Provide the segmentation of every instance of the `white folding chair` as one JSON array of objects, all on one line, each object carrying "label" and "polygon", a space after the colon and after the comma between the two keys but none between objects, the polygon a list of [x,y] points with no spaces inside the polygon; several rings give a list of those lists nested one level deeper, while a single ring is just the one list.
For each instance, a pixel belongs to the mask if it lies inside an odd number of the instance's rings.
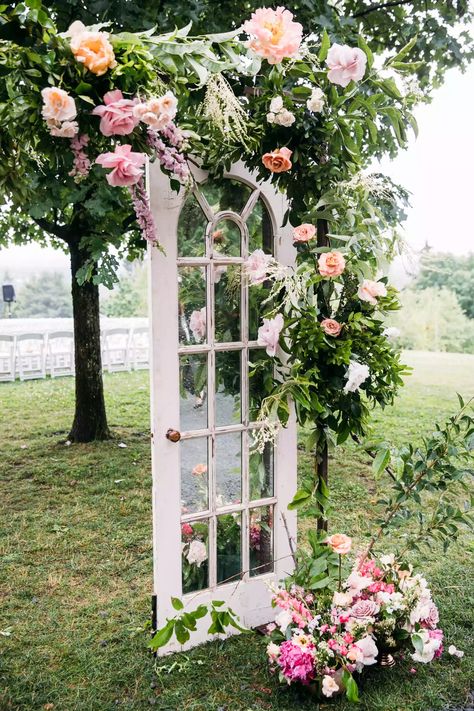
[{"label": "white folding chair", "polygon": [[0,335],[0,382],[14,381],[16,376],[16,336],[12,335]]},{"label": "white folding chair", "polygon": [[105,331],[102,338],[102,352],[103,368],[111,372],[130,371],[130,361],[129,357],[130,349],[130,329],[126,328],[113,328]]},{"label": "white folding chair", "polygon": [[37,333],[35,334],[21,334],[16,337],[16,346],[19,377],[22,381],[30,379],[40,379],[46,377],[46,335]]},{"label": "white folding chair", "polygon": [[62,376],[74,375],[75,371],[74,358],[74,339],[72,331],[56,331],[48,334],[47,345],[47,358],[48,362],[47,369],[52,378]]},{"label": "white folding chair", "polygon": [[136,370],[149,368],[149,329],[146,327],[137,327],[132,329],[130,340],[130,361],[132,368]]}]

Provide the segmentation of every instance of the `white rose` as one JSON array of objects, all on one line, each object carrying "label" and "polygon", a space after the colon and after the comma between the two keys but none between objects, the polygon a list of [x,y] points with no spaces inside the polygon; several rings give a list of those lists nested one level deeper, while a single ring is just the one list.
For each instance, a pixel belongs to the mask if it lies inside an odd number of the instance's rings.
[{"label": "white rose", "polygon": [[283,98],[280,96],[276,96],[271,100],[270,107],[270,111],[274,113],[275,114],[280,112],[283,108]]},{"label": "white rose", "polygon": [[353,597],[354,597],[353,593],[349,592],[344,593],[335,591],[333,596],[332,605],[336,607],[344,608],[349,606],[352,602]]},{"label": "white rose", "polygon": [[328,675],[323,676],[322,688],[322,692],[324,696],[328,697],[332,697],[333,694],[339,692],[339,687],[332,677]]},{"label": "white rose", "polygon": [[324,106],[325,101],[325,97],[323,91],[319,88],[315,88],[312,92],[311,97],[307,100],[306,105],[309,111],[316,113],[317,112],[321,112]]},{"label": "white rose", "polygon": [[197,564],[198,568],[207,558],[207,549],[205,544],[201,541],[197,540],[193,540],[190,544],[187,556],[187,559],[190,564]]},{"label": "white rose", "polygon": [[386,555],[381,555],[380,557],[380,561],[382,565],[387,566],[391,566],[394,564],[395,560],[395,555],[393,554],[388,554]]},{"label": "white rose", "polygon": [[270,642],[267,646],[266,650],[268,655],[269,659],[273,661],[277,659],[280,653],[280,647],[276,644],[272,642]]},{"label": "white rose", "polygon": [[268,114],[267,112],[266,118],[268,123],[274,123],[275,121],[276,116],[273,112],[269,112]]},{"label": "white rose", "polygon": [[285,632],[288,627],[292,621],[292,617],[291,613],[287,610],[283,610],[275,617],[275,622],[282,632]]},{"label": "white rose", "polygon": [[448,653],[452,656],[454,656],[458,658],[462,658],[464,656],[464,652],[456,648],[455,645],[450,645],[448,648]]},{"label": "white rose", "polygon": [[437,652],[442,643],[441,639],[430,638],[429,632],[426,630],[422,630],[416,633],[419,638],[420,636],[424,647],[421,652],[415,651],[411,656],[414,661],[422,663],[428,663],[432,661],[436,652]]},{"label": "white rose", "polygon": [[275,123],[287,127],[292,125],[295,121],[295,117],[293,113],[285,109],[279,112],[275,118]]},{"label": "white rose", "polygon": [[347,381],[344,390],[345,393],[357,391],[362,383],[370,377],[370,371],[367,365],[359,363],[356,361],[351,360],[346,375]]}]

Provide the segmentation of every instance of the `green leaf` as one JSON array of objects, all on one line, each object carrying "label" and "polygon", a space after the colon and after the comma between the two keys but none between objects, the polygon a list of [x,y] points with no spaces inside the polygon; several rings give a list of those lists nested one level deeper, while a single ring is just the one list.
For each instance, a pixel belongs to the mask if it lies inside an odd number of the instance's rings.
[{"label": "green leaf", "polygon": [[366,42],[363,36],[359,35],[358,38],[358,44],[359,48],[363,50],[367,57],[367,63],[369,70],[373,64],[374,58],[373,54],[370,48]]},{"label": "green leaf", "polygon": [[378,451],[374,459],[372,464],[372,468],[376,477],[380,476],[388,465],[390,461],[391,457],[391,453],[389,449],[383,448]]},{"label": "green leaf", "polygon": [[293,510],[299,507],[307,501],[311,497],[311,493],[304,489],[300,489],[295,494],[292,501],[288,505],[288,510]]},{"label": "green leaf", "polygon": [[320,50],[318,56],[320,62],[324,62],[327,56],[330,46],[330,41],[329,36],[326,30],[324,28],[321,40],[321,45]]},{"label": "green leaf", "polygon": [[387,61],[386,65],[389,66],[395,62],[399,62],[403,57],[407,55],[416,44],[418,37],[416,34],[395,56]]},{"label": "green leaf", "polygon": [[423,641],[422,637],[418,634],[416,633],[411,635],[411,640],[413,645],[415,649],[418,653],[422,653],[424,648]]},{"label": "green leaf", "polygon": [[167,644],[171,637],[173,633],[175,624],[175,620],[168,620],[167,624],[164,627],[157,631],[148,646],[154,651],[159,648]]},{"label": "green leaf", "polygon": [[351,674],[348,674],[348,677],[344,680],[344,684],[346,688],[346,696],[350,702],[354,703],[358,703],[359,701],[358,686]]},{"label": "green leaf", "polygon": [[178,620],[175,623],[175,634],[178,641],[181,645],[185,644],[190,638],[190,634],[188,630],[184,625],[182,621]]},{"label": "green leaf", "polygon": [[179,598],[173,597],[172,596],[171,600],[173,608],[178,611],[182,610],[184,607],[183,603]]}]

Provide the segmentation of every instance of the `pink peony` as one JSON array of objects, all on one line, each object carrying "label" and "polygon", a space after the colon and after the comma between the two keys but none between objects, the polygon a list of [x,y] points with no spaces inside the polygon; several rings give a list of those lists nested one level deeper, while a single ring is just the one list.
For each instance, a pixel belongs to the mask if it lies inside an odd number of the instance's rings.
[{"label": "pink peony", "polygon": [[191,314],[189,324],[194,338],[197,342],[205,338],[206,334],[206,309],[204,306],[203,308],[194,310]]},{"label": "pink peony", "polygon": [[358,292],[357,292],[360,299],[369,303],[374,306],[377,305],[377,298],[381,296],[387,296],[387,291],[386,286],[381,282],[372,281],[372,280],[365,279],[359,287]]},{"label": "pink peony", "polygon": [[331,319],[325,319],[321,321],[321,327],[326,334],[330,336],[337,336],[341,333],[342,327],[340,323],[335,320]]},{"label": "pink peony", "polygon": [[303,223],[293,229],[293,240],[296,242],[307,242],[315,237],[316,233],[316,228],[314,225],[307,223]]},{"label": "pink peony", "polygon": [[128,135],[134,130],[139,121],[134,115],[133,110],[136,104],[136,100],[124,99],[122,92],[119,90],[115,90],[106,93],[103,98],[104,104],[93,109],[92,114],[101,117],[99,129],[104,136],[121,135]]},{"label": "pink peony", "polygon": [[97,157],[95,162],[101,165],[105,168],[112,168],[112,171],[106,177],[109,184],[113,186],[127,186],[136,184],[141,179],[143,172],[141,168],[146,163],[146,156],[142,153],[132,152],[132,146],[128,144],[124,144],[116,147],[114,152],[109,152],[102,154]]},{"label": "pink peony", "polygon": [[308,684],[314,677],[314,656],[312,648],[303,648],[289,640],[284,642],[280,646],[280,653],[277,661],[283,675],[290,681],[298,681],[304,684]]},{"label": "pink peony", "polygon": [[263,319],[263,324],[258,331],[258,345],[262,346],[266,346],[266,353],[270,356],[275,356],[277,346],[280,334],[284,324],[283,316],[278,313],[274,318],[268,319]]},{"label": "pink peony", "polygon": [[336,277],[341,275],[345,268],[345,260],[341,252],[337,251],[333,251],[331,252],[326,252],[321,254],[318,260],[318,266],[320,274],[324,277]]},{"label": "pink peony", "polygon": [[292,154],[292,151],[286,147],[281,148],[277,148],[270,152],[263,155],[262,162],[267,169],[274,173],[279,173],[287,171],[292,168],[292,163],[290,159]]},{"label": "pink peony", "polygon": [[258,55],[266,59],[271,64],[278,64],[285,58],[295,57],[298,53],[302,38],[303,28],[301,24],[293,21],[293,14],[288,10],[282,7],[277,7],[276,10],[269,8],[259,8],[252,14],[251,19],[246,21],[243,26],[244,31],[251,37],[247,45]]},{"label": "pink peony", "polygon": [[272,259],[270,255],[265,254],[262,249],[257,249],[251,254],[249,256],[244,265],[246,273],[249,279],[250,284],[256,285],[257,284],[261,284],[268,277],[268,267]]},{"label": "pink peony", "polygon": [[74,99],[64,90],[54,87],[48,87],[41,91],[43,102],[42,115],[45,120],[52,120],[56,122],[71,121],[76,117],[77,113]]},{"label": "pink peony", "polygon": [[352,81],[358,81],[362,79],[365,72],[367,60],[366,54],[359,48],[352,48],[346,45],[333,44],[329,50],[326,61],[329,68],[328,77],[329,81],[345,88]]}]

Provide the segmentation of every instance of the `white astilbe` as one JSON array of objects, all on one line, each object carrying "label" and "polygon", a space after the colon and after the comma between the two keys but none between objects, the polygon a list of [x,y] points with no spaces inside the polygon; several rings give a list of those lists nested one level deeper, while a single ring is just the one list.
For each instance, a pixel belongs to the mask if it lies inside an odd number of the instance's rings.
[{"label": "white astilbe", "polygon": [[258,416],[258,420],[257,420],[259,427],[254,430],[253,433],[254,447],[258,453],[263,454],[263,453],[268,442],[275,447],[278,434],[282,426],[279,420],[272,420],[265,416],[262,409]]},{"label": "white astilbe", "polygon": [[203,104],[203,115],[207,119],[221,132],[224,137],[248,146],[250,139],[248,132],[248,116],[233,91],[230,85],[221,73],[210,74],[206,87],[206,92]]},{"label": "white astilbe", "polygon": [[368,174],[363,172],[359,172],[348,181],[339,182],[338,188],[344,192],[352,192],[358,189],[362,189],[369,194],[385,200],[393,200],[393,191],[387,184],[383,176],[379,174]]}]

